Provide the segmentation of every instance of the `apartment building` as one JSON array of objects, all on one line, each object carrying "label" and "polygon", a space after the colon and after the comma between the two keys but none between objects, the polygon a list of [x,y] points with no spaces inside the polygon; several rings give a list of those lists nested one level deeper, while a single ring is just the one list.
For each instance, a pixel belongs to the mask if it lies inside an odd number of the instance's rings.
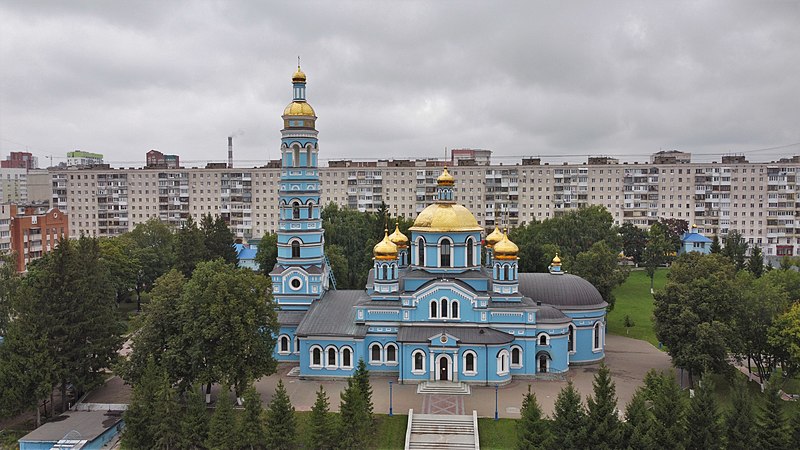
[{"label": "apartment building", "polygon": [[50,208],[47,203],[34,203],[30,204],[0,204],[0,251],[5,252],[11,251],[15,253],[17,271],[22,272],[26,270],[28,263],[41,257],[55,248],[60,238],[68,235],[68,219],[58,208]]},{"label": "apartment building", "polygon": [[[606,157],[592,157],[584,164],[547,164],[536,158],[525,158],[520,163],[480,165],[471,161],[416,160],[330,161],[328,167],[320,167],[321,201],[364,211],[375,211],[385,202],[391,212],[411,218],[434,201],[436,178],[444,165],[451,165],[458,201],[474,212],[480,224],[491,229],[495,224],[513,227],[558,216],[572,210],[592,205],[605,206],[617,224],[628,222],[644,228],[664,217],[687,220],[705,234],[725,236],[731,230],[739,230],[751,244],[761,245],[766,255],[780,256],[800,254],[800,226],[795,225],[799,212],[797,173],[800,169],[800,157],[765,163],[751,163],[739,156],[724,157],[719,162],[691,163],[687,152],[661,152],[645,163],[620,161]],[[277,204],[281,167],[273,162],[265,167],[245,169],[210,164],[208,168],[153,169],[63,168],[50,170],[53,206],[69,213],[71,235],[117,235],[153,217],[179,227],[190,215],[197,220],[206,213],[223,216],[238,238],[248,240],[278,229]]]}]

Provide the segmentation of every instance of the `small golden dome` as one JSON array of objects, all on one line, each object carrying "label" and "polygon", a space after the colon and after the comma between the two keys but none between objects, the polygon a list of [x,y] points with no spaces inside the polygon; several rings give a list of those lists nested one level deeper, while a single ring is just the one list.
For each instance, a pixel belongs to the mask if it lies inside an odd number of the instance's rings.
[{"label": "small golden dome", "polygon": [[551,263],[554,266],[560,266],[561,264],[561,260],[558,254],[558,252],[556,252],[556,254]]},{"label": "small golden dome", "polygon": [[491,248],[503,239],[503,233],[499,229],[496,224],[494,231],[489,234],[485,239],[485,243],[486,247]]},{"label": "small golden dome", "polygon": [[301,69],[299,65],[296,71],[293,75],[291,80],[295,83],[304,82],[302,83],[306,82],[306,76],[305,74]]},{"label": "small golden dome", "polygon": [[442,174],[437,178],[437,184],[441,186],[454,186],[454,178],[448,171],[447,167],[444,167]]},{"label": "small golden dome", "polygon": [[398,249],[397,245],[392,242],[389,238],[387,229],[385,229],[385,235],[382,241],[375,245],[373,249],[373,252],[375,259],[382,260],[392,260],[397,259]]},{"label": "small golden dome", "polygon": [[417,217],[413,225],[409,230],[413,231],[430,232],[459,232],[480,231],[484,230],[478,224],[473,214],[465,207],[458,204],[435,203],[423,209]]},{"label": "small golden dome", "polygon": [[309,104],[305,102],[294,101],[287,106],[284,111],[283,115],[288,116],[308,116],[315,117],[315,113],[313,108]]},{"label": "small golden dome", "polygon": [[502,260],[509,260],[516,259],[519,250],[518,246],[508,239],[507,233],[503,233],[503,239],[494,246],[494,258]]},{"label": "small golden dome", "polygon": [[394,232],[389,236],[390,241],[394,243],[398,248],[407,248],[409,243],[408,237],[402,233],[399,229],[399,224],[396,224],[396,228]]}]

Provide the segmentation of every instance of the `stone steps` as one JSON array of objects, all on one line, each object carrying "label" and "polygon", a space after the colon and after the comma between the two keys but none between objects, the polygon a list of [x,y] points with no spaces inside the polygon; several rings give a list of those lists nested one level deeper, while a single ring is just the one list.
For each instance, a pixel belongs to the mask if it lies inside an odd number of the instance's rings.
[{"label": "stone steps", "polygon": [[470,386],[465,383],[458,383],[441,381],[435,382],[425,381],[417,385],[417,394],[458,395],[469,395],[471,392]]},{"label": "stone steps", "polygon": [[467,449],[474,450],[479,449],[477,428],[477,416],[475,412],[471,415],[414,414],[410,409],[405,449],[409,450],[420,449]]}]

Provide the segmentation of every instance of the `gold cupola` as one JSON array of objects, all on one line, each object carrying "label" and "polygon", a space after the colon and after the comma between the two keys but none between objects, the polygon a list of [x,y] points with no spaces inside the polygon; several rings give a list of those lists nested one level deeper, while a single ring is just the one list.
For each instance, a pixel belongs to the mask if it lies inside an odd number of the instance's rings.
[{"label": "gold cupola", "polygon": [[399,224],[396,224],[396,228],[394,232],[389,236],[389,240],[396,245],[400,249],[408,247],[409,241],[408,237],[402,233],[399,229]]},{"label": "gold cupola", "polygon": [[556,267],[561,266],[561,259],[558,254],[558,252],[556,252],[556,254],[551,263],[551,267],[552,266]]},{"label": "gold cupola", "polygon": [[442,174],[437,178],[437,184],[440,186],[454,186],[454,178],[448,171],[447,167],[444,167]]},{"label": "gold cupola", "polygon": [[489,234],[485,239],[485,244],[487,248],[492,248],[499,242],[503,239],[504,234],[500,231],[498,226],[496,224],[494,231]]},{"label": "gold cupola", "polygon": [[306,77],[305,73],[301,70],[300,66],[298,65],[296,72],[294,73],[292,77],[292,81],[295,83],[305,83],[306,81]]},{"label": "gold cupola", "polygon": [[494,245],[493,251],[495,259],[504,260],[512,260],[517,258],[518,253],[519,249],[518,246],[508,239],[507,232],[503,234],[503,238],[498,243]]},{"label": "gold cupola", "polygon": [[388,231],[385,227],[385,234],[383,240],[376,244],[373,249],[373,253],[376,260],[392,260],[397,259],[398,251],[398,246],[389,239]]},{"label": "gold cupola", "polygon": [[[305,93],[306,76],[298,64],[297,71],[292,75],[293,91],[294,92],[293,101],[284,109],[283,116],[299,116],[316,118],[314,109],[306,102]],[[313,119],[310,124],[305,121],[298,125],[294,126],[313,126]],[[292,126],[287,123],[286,126]]]},{"label": "gold cupola", "polygon": [[473,214],[465,207],[454,202],[452,198],[454,181],[453,177],[445,167],[443,172],[437,179],[437,200],[419,213],[413,225],[409,230],[413,232],[464,232],[483,231]]}]

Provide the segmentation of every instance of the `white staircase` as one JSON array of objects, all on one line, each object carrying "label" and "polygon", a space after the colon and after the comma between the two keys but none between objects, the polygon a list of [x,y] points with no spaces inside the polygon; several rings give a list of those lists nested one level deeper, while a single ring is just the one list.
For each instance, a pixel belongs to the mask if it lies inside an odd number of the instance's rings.
[{"label": "white staircase", "polygon": [[458,395],[469,395],[471,391],[469,385],[463,382],[459,383],[444,381],[425,381],[417,385],[417,394]]},{"label": "white staircase", "polygon": [[405,450],[424,449],[460,449],[479,450],[479,443],[476,411],[471,415],[451,415],[413,414],[413,410],[410,410],[405,446]]}]

